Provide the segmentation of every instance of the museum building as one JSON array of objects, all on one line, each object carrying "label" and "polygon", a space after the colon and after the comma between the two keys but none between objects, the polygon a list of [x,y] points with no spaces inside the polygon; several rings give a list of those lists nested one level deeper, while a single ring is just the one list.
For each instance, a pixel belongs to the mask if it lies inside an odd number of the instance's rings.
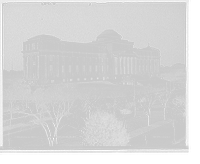
[{"label": "museum building", "polygon": [[122,36],[113,30],[106,30],[99,35],[96,40],[88,43],[82,43],[63,41],[51,35],[39,35],[31,38],[24,42],[23,45],[24,75],[26,81],[30,81],[38,83],[46,83],[69,82],[77,82],[100,81],[109,81],[115,83],[129,83],[139,76],[158,76],[160,65],[160,52],[159,50],[148,46],[148,47],[142,49],[134,48],[134,43],[123,39]]}]

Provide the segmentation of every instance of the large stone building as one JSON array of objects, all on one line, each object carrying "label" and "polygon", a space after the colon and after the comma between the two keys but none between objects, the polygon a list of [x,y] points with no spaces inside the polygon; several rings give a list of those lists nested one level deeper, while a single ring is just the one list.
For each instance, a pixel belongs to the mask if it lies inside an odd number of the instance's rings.
[{"label": "large stone building", "polygon": [[25,79],[28,81],[32,81],[40,83],[59,82],[70,82],[93,81],[110,81],[115,82],[128,83],[138,76],[157,76],[159,72],[160,62],[160,53],[157,49],[149,47],[141,49],[134,48],[134,43],[123,39],[119,34],[112,30],[106,30],[98,36],[95,41],[87,43],[81,43],[62,41],[54,36],[46,35],[41,35],[28,39],[23,45],[24,71]]}]

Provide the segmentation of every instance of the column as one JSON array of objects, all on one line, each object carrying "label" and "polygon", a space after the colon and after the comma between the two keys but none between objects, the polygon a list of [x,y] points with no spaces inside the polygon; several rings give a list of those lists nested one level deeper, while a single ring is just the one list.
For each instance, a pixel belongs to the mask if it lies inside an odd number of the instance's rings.
[{"label": "column", "polygon": [[129,74],[129,57],[127,57],[127,61],[126,66],[127,64],[126,68],[127,66],[127,73],[125,74]]},{"label": "column", "polygon": [[26,66],[25,60],[25,56],[23,56],[23,78],[27,77],[26,76],[25,72]]},{"label": "column", "polygon": [[36,66],[35,70],[36,68],[35,72],[36,70],[36,77],[38,77],[38,55],[36,55],[36,63],[35,68]]},{"label": "column", "polygon": [[125,74],[124,73],[124,62],[123,64],[124,60],[123,62],[123,57],[121,57],[121,75]]},{"label": "column", "polygon": [[154,58],[152,61],[152,71],[154,74],[155,69],[154,71]]},{"label": "column", "polygon": [[131,57],[131,74],[133,74],[133,57]]},{"label": "column", "polygon": [[134,74],[137,74],[137,60],[135,56],[134,61]]},{"label": "column", "polygon": [[120,74],[120,59],[121,58],[117,57],[117,66],[118,72],[117,70],[119,76]]},{"label": "column", "polygon": [[124,74],[127,74],[127,57],[124,57]]},{"label": "column", "polygon": [[33,77],[32,66],[33,68],[32,61],[32,54],[30,57],[30,66],[31,78]]},{"label": "column", "polygon": [[129,74],[132,74],[131,71],[132,73],[131,69],[132,71],[131,63],[132,65],[131,60],[132,58],[130,56],[129,61]]}]

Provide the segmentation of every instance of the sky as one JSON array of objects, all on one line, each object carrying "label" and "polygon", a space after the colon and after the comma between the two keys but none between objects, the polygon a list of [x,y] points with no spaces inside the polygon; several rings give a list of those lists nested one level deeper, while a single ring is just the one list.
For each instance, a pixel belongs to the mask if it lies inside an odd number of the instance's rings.
[{"label": "sky", "polygon": [[161,56],[161,64],[165,66],[170,66],[177,63],[185,63],[186,55],[186,3],[182,2],[172,3],[149,3],[107,3],[103,4],[87,3],[58,3],[45,5],[41,3],[11,3],[3,4],[3,69],[8,70],[12,69],[17,70],[23,70],[23,53],[22,55],[23,42],[27,41],[28,39],[37,35],[46,34],[55,36],[64,41],[81,42],[90,42],[96,40],[96,37],[105,30],[109,29],[113,29],[122,36],[122,39],[134,42],[134,48],[145,48],[149,45],[160,50]]}]

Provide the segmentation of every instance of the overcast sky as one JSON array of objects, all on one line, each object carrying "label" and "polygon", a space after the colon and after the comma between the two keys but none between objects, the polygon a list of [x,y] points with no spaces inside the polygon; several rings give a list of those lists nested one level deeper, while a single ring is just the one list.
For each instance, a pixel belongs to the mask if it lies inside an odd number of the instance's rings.
[{"label": "overcast sky", "polygon": [[55,36],[65,41],[84,42],[90,42],[96,39],[97,36],[106,29],[112,29],[119,33],[126,40],[133,41],[136,48],[143,48],[149,45],[160,50],[161,54],[161,65],[171,65],[177,63],[185,63],[186,25],[186,3],[119,3],[101,4],[77,3],[72,4],[62,3],[57,3],[54,5],[43,5],[40,3],[9,3],[3,5],[3,53],[4,69],[10,70],[12,66],[12,62],[15,70],[22,70],[23,68],[22,48],[23,42],[32,37],[42,34],[47,34]]}]

